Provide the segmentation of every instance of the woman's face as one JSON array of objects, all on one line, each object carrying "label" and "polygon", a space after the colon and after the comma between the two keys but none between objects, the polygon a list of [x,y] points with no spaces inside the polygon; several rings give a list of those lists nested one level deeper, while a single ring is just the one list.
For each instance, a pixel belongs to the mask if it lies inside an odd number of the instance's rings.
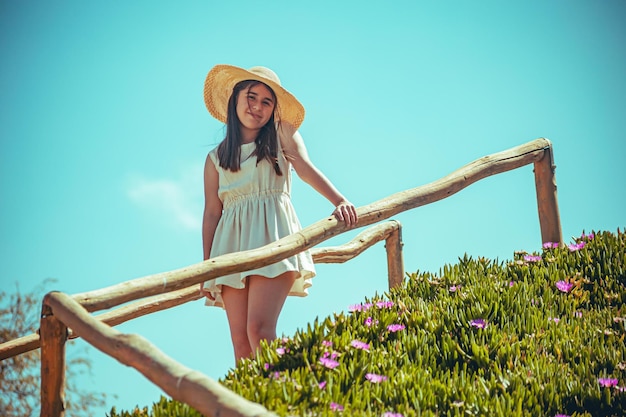
[{"label": "woman's face", "polygon": [[275,100],[271,91],[268,87],[260,83],[244,89],[238,93],[236,111],[240,122],[243,135],[245,139],[250,141],[255,139],[259,131],[270,119],[274,111],[275,105]]}]

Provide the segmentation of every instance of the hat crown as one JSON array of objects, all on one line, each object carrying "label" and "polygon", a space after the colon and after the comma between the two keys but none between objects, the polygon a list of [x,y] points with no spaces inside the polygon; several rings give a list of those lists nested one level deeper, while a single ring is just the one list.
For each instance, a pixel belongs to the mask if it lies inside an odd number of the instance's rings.
[{"label": "hat crown", "polygon": [[277,84],[282,86],[279,78],[275,72],[270,69],[266,67],[260,66],[256,66],[248,69],[248,71],[259,76],[263,78],[265,78],[276,83]]},{"label": "hat crown", "polygon": [[288,91],[283,87],[277,74],[269,68],[261,66],[256,66],[249,69],[245,69],[230,65],[220,64],[213,67],[206,76],[204,87],[204,101],[209,112],[218,120],[227,123],[228,102],[237,83],[248,80],[254,80],[264,83],[273,90],[277,100],[277,121],[286,123],[297,129],[302,124],[305,114],[305,110],[301,103]]}]

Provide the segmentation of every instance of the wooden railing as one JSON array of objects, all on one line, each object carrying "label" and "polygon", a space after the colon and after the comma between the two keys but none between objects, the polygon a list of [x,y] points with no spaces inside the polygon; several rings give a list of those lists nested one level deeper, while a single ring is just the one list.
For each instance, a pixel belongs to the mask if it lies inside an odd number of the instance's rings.
[{"label": "wooden railing", "polygon": [[[122,334],[111,327],[127,320],[197,299],[197,284],[230,273],[245,271],[276,262],[316,245],[347,230],[345,225],[331,216],[312,224],[301,231],[258,249],[225,255],[177,270],[137,279],[102,289],[70,296],[57,292],[51,292],[44,297],[39,337],[29,336],[0,345],[0,360],[41,346],[41,415],[55,417],[64,415],[65,343],[68,337],[80,336],[92,345],[127,365],[132,366],[175,399],[187,403],[205,415],[236,416],[256,416],[275,415],[263,407],[237,396],[203,374],[185,367],[165,355],[146,340],[137,335]],[[552,147],[549,140],[541,138],[514,148],[478,159],[432,183],[399,193],[357,209],[359,217],[358,227],[367,226],[389,218],[396,214],[446,198],[481,179],[533,163],[542,242],[563,242],[557,199]],[[403,274],[400,225],[396,222],[388,222],[363,232],[349,244],[334,248],[312,249],[316,262],[343,262],[357,255],[376,242],[383,239],[387,241],[387,255],[390,287],[401,285]],[[129,302],[134,303],[95,317],[88,313],[119,306]]]}]

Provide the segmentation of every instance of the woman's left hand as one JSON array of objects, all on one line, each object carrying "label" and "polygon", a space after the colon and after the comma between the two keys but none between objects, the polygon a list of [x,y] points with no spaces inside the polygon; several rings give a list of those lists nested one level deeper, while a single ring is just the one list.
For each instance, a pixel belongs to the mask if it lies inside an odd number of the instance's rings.
[{"label": "woman's left hand", "polygon": [[358,221],[358,217],[355,206],[346,199],[338,204],[332,214],[340,221],[344,221],[348,227],[354,227]]}]

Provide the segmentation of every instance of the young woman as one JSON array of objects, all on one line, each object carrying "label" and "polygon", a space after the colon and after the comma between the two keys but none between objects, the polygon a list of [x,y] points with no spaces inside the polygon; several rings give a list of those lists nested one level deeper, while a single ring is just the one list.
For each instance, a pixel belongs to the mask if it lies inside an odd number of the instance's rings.
[{"label": "young woman", "polygon": [[[207,156],[204,172],[205,205],[202,230],[204,259],[235,252],[258,248],[298,231],[301,227],[290,199],[292,166],[300,177],[335,206],[334,215],[349,226],[354,226],[358,220],[355,208],[311,162],[301,136],[297,130],[304,118],[304,108],[294,96],[281,86],[280,80],[274,72],[264,67],[254,67],[248,70],[228,65],[217,65],[208,72],[204,88],[205,105],[213,117],[226,124],[226,138]],[[236,360],[253,356],[262,340],[275,340],[279,314],[288,295],[306,296],[315,272],[311,254],[307,251],[277,263],[253,270],[221,277],[201,284],[201,290],[206,297],[206,304],[225,307]]]}]

